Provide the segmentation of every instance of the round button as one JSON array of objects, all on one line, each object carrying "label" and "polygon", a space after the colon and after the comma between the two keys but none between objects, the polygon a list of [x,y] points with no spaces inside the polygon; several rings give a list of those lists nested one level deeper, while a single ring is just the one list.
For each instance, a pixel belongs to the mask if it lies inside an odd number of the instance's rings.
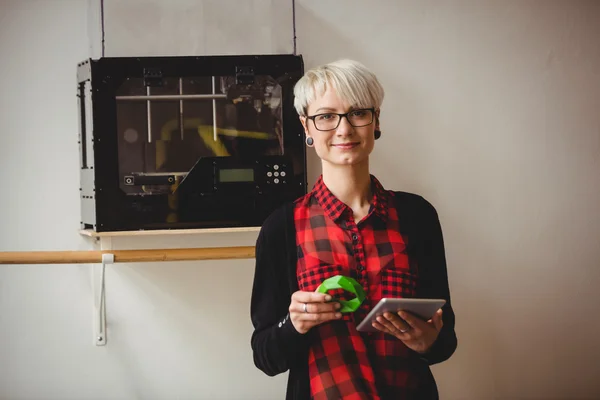
[{"label": "round button", "polygon": [[279,172],[275,172],[274,175],[276,177],[280,176],[279,175]]},{"label": "round button", "polygon": [[267,172],[267,176],[270,177],[273,175],[272,172],[268,171],[270,172]]},{"label": "round button", "polygon": [[274,170],[278,170],[279,169],[279,165],[275,164],[273,167]]},{"label": "round button", "polygon": [[280,177],[285,177],[286,176],[286,172],[285,171],[281,171],[280,175],[282,176]]},{"label": "round button", "polygon": [[278,184],[279,183],[279,179],[277,178],[275,178],[274,181],[275,184]]},{"label": "round button", "polygon": [[355,241],[357,241],[358,240],[358,236],[355,234],[352,235],[352,240]]}]

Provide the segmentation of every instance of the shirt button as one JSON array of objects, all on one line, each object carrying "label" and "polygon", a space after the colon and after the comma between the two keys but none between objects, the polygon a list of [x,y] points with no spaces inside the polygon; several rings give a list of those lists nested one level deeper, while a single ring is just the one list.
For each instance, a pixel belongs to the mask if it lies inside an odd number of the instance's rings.
[{"label": "shirt button", "polygon": [[358,268],[359,271],[363,271],[365,269],[363,265],[359,265]]},{"label": "shirt button", "polygon": [[355,241],[357,241],[358,240],[358,236],[355,234],[352,235],[352,240]]}]

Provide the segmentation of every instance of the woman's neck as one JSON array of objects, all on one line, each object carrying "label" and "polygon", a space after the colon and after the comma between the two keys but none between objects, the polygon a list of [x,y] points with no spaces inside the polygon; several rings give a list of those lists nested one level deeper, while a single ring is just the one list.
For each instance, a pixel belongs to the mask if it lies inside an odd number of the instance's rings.
[{"label": "woman's neck", "polygon": [[372,199],[370,173],[367,160],[366,162],[356,165],[341,166],[327,163],[323,163],[323,182],[334,196],[354,210],[355,217],[358,216],[361,220],[367,213]]}]

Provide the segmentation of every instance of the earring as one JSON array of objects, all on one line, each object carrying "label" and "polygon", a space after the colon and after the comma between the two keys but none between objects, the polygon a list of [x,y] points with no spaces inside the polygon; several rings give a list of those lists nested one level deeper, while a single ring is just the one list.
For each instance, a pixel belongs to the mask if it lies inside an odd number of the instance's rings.
[{"label": "earring", "polygon": [[312,137],[307,136],[306,138],[306,142],[307,146],[311,147],[313,145],[314,141]]},{"label": "earring", "polygon": [[375,140],[379,139],[381,136],[381,131],[379,130],[375,130],[374,132],[374,136]]}]

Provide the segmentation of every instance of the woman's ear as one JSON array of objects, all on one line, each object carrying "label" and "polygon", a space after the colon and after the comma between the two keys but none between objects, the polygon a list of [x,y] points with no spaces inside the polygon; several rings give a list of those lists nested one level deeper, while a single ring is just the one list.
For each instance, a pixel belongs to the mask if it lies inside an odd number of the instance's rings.
[{"label": "woman's ear", "polygon": [[307,122],[307,118],[304,116],[300,116],[299,118],[304,129],[305,134],[308,134]]}]

